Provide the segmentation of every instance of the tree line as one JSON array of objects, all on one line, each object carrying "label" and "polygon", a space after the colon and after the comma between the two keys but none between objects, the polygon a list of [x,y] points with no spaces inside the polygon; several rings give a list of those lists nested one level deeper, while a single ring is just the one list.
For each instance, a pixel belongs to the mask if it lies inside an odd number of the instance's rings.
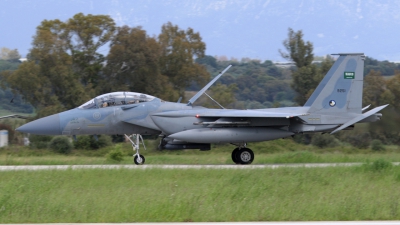
[{"label": "tree line", "polygon": [[[247,60],[240,62],[236,60],[218,61],[216,57],[208,56],[195,61],[206,66],[210,74],[215,74],[223,68],[230,64],[235,66],[219,79],[222,85],[236,85],[234,92],[234,99],[230,105],[234,108],[264,108],[286,106],[302,106],[309,97],[336,60],[329,55],[319,59],[320,63],[314,63],[313,44],[304,40],[302,30],[296,31],[289,28],[287,38],[283,42],[284,50],[280,50],[282,57],[296,64],[292,68],[278,68],[271,61]],[[368,147],[371,141],[375,139],[387,144],[400,144],[400,129],[397,125],[400,121],[400,104],[397,100],[400,96],[400,65],[386,61],[379,61],[370,57],[366,57],[364,63],[364,77],[363,102],[364,106],[371,104],[371,108],[386,104],[391,105],[382,111],[383,117],[381,121],[364,126],[360,129],[335,134],[334,139],[324,140],[328,143],[334,143],[338,140],[350,143],[359,147]],[[311,143],[312,135],[299,136],[299,141],[306,144]]]},{"label": "tree line", "polygon": [[[66,21],[54,20],[45,20],[37,27],[26,62],[18,63],[17,67],[8,65],[20,55],[14,50],[2,51],[0,63],[0,74],[2,85],[14,91],[14,96],[19,95],[36,109],[37,118],[76,107],[97,95],[115,91],[127,91],[140,92],[156,96],[168,101],[176,101],[180,96],[188,98],[187,91],[197,91],[212,78],[210,74],[215,75],[229,64],[234,65],[208,93],[224,106],[242,109],[303,105],[335,61],[333,57],[326,56],[318,63],[314,63],[313,43],[303,40],[303,33],[289,28],[287,39],[283,40],[283,50],[279,50],[282,57],[295,63],[295,67],[287,68],[278,68],[270,60],[263,61],[247,59],[227,61],[218,61],[216,57],[205,55],[206,46],[199,33],[190,28],[184,30],[171,23],[163,24],[160,35],[151,37],[141,27],[117,26],[111,17],[104,15],[86,15],[79,13]],[[371,124],[363,134],[357,134],[356,137],[364,137],[361,142],[366,143],[373,139],[379,139],[387,143],[400,144],[400,129],[394,125],[393,121],[400,122],[400,104],[396,101],[400,96],[400,66],[386,61],[382,62],[366,56],[363,104],[375,106],[386,104],[392,105],[383,111],[384,119],[377,123]],[[202,105],[216,107],[212,102],[203,100]]]},{"label": "tree line", "polygon": [[[364,80],[363,95],[363,102],[364,106],[370,105],[374,107],[390,103],[390,107],[382,111],[383,120],[375,123],[368,124],[366,129],[358,129],[353,132],[339,134],[335,136],[340,139],[351,143],[360,147],[368,147],[372,140],[376,140],[381,141],[387,144],[400,144],[400,129],[396,126],[392,125],[400,123],[400,105],[396,99],[400,99],[400,70],[394,70],[394,75],[386,79],[382,75],[385,71],[372,69],[371,64],[375,64],[375,69],[381,69],[386,67],[379,67],[377,61],[370,58],[366,58],[365,62],[367,70]],[[292,86],[297,95],[295,99],[298,104],[302,105],[312,92],[332,65],[333,61],[327,57],[318,69],[315,64],[311,64],[313,57],[312,51],[313,45],[309,42],[304,42],[302,37],[303,35],[301,30],[296,32],[289,28],[288,38],[283,43],[288,53],[281,52],[282,56],[295,62],[297,68],[292,75],[293,79]],[[394,63],[388,66],[396,67]],[[387,67],[388,62],[383,62]]]},{"label": "tree line", "polygon": [[[1,73],[2,82],[8,85],[36,109],[39,117],[55,113],[76,107],[95,96],[106,92],[119,91],[128,91],[141,92],[157,96],[166,100],[176,101],[181,96],[192,81],[202,84],[209,80],[209,75],[205,68],[195,63],[193,59],[204,56],[205,45],[199,33],[190,28],[184,30],[171,23],[167,23],[162,26],[160,35],[151,38],[141,27],[117,26],[111,17],[104,15],[95,15],[78,13],[66,21],[54,20],[44,20],[36,29],[31,48],[27,57],[28,61],[24,62],[15,71],[6,71]],[[108,54],[101,54],[102,48],[106,45],[110,46]]]}]

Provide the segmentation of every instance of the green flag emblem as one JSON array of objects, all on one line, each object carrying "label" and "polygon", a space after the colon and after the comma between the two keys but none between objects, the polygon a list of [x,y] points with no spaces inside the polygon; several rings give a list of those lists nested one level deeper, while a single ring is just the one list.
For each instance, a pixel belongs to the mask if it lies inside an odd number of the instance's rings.
[{"label": "green flag emblem", "polygon": [[344,72],[344,79],[354,79],[355,77],[355,72]]}]

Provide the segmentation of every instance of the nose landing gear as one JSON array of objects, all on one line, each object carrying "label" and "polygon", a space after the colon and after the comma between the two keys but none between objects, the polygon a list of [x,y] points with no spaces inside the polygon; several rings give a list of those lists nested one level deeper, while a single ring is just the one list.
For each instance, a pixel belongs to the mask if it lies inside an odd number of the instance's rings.
[{"label": "nose landing gear", "polygon": [[132,143],[133,151],[136,153],[133,155],[134,159],[134,163],[137,165],[143,165],[145,162],[145,157],[142,155],[140,155],[139,150],[140,142],[141,142],[145,150],[147,150],[146,149],[142,136],[139,134],[133,134],[129,136],[125,134],[125,137]]}]

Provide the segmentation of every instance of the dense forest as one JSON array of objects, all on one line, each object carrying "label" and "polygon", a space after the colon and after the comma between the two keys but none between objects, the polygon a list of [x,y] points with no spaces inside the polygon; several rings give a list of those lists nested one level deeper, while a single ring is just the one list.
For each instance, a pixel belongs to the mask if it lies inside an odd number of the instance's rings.
[{"label": "dense forest", "polygon": [[[234,65],[207,93],[226,108],[246,109],[295,106],[302,106],[336,60],[331,56],[314,56],[312,43],[304,40],[302,30],[296,31],[289,28],[287,39],[283,40],[283,50],[279,50],[282,58],[293,63],[293,66],[281,67],[268,60],[263,61],[248,58],[227,60],[227,57],[205,55],[206,46],[199,33],[190,28],[182,29],[171,23],[164,24],[158,36],[150,37],[141,27],[117,26],[111,17],[104,15],[84,15],[80,13],[65,21],[55,20],[45,20],[37,27],[27,61],[21,62],[18,50],[11,50],[5,47],[1,49],[0,72],[1,85],[0,96],[0,107],[14,112],[36,112],[36,117],[41,117],[76,107],[96,96],[104,93],[116,91],[133,91],[153,95],[168,101],[177,101],[181,95],[186,100],[212,78],[229,65]],[[363,104],[377,106],[387,104],[392,105],[383,111],[384,116],[382,121],[367,126],[368,129],[357,130],[344,136],[340,134],[330,137],[329,143],[335,143],[336,138],[357,145],[369,144],[371,140],[378,139],[387,144],[400,144],[400,129],[393,125],[400,121],[400,104],[395,100],[400,98],[400,65],[386,61],[380,61],[366,56]],[[204,96],[196,103],[208,107],[219,107]],[[104,55],[98,50],[105,45],[109,45],[109,52]],[[303,143],[309,142],[311,138],[307,136],[296,138]]]},{"label": "dense forest", "polygon": [[[204,56],[206,57],[196,59],[196,62],[205,66],[212,77],[216,75],[229,65],[234,65],[225,75],[221,77],[219,83],[226,86],[235,85],[234,94],[235,99],[231,105],[232,108],[238,108],[245,109],[279,107],[292,106],[296,106],[301,105],[294,101],[296,93],[291,85],[293,81],[292,74],[297,70],[296,66],[291,66],[280,67],[276,65],[271,61],[267,60],[263,62],[257,59],[227,60],[226,57],[220,57]],[[395,75],[396,71],[400,71],[400,64],[396,64],[388,61],[379,61],[370,57],[366,57],[365,64],[364,75],[371,74],[375,76],[382,76],[386,81]],[[314,61],[313,64],[319,69],[326,67],[323,71],[324,75],[335,60],[329,56],[317,57],[322,61]],[[192,86],[190,90],[197,91],[199,87]],[[329,62],[324,64],[323,59]],[[219,58],[225,59],[221,62]],[[369,96],[372,94],[366,94]]]}]

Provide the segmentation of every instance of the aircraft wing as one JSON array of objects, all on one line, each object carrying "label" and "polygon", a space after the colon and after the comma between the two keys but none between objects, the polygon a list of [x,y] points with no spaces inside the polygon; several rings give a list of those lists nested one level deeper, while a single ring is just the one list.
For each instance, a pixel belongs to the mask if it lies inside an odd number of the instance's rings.
[{"label": "aircraft wing", "polygon": [[287,112],[273,112],[257,110],[238,110],[216,109],[203,109],[201,110],[186,110],[170,111],[153,114],[152,116],[165,117],[183,117],[194,116],[198,118],[211,118],[209,117],[216,118],[290,118],[303,115],[305,114],[296,112],[295,113]]}]

